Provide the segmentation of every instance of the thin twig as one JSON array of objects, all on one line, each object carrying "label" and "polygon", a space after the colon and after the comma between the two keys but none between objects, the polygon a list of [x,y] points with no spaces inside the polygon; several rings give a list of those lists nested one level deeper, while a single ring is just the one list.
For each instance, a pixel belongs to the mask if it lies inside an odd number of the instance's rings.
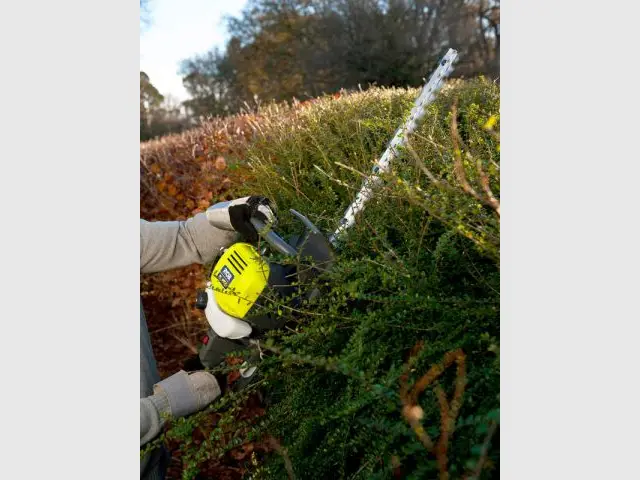
[{"label": "thin twig", "polygon": [[446,182],[438,180],[430,171],[419,157],[413,148],[409,141],[407,141],[406,146],[407,151],[411,154],[416,164],[429,179],[433,185],[439,186],[446,183]]},{"label": "thin twig", "polygon": [[199,350],[195,347],[194,347],[192,343],[172,333],[171,336],[180,343],[184,346],[192,352],[190,353],[197,354]]},{"label": "thin twig", "polygon": [[[402,414],[414,431],[427,450],[435,454],[440,473],[439,480],[448,480],[449,476],[447,466],[447,454],[448,444],[453,433],[455,423],[461,404],[462,397],[466,383],[465,354],[459,349],[446,353],[442,362],[431,367],[426,374],[421,377],[409,393],[407,387],[407,379],[410,366],[415,359],[422,344],[418,343],[413,348],[400,379],[400,394],[403,405]],[[441,418],[441,433],[435,446],[424,430],[420,422],[424,412],[417,402],[419,395],[455,361],[457,365],[455,392],[451,402],[447,402],[444,390],[438,384],[434,388],[440,406]]]},{"label": "thin twig", "polygon": [[412,428],[416,435],[423,445],[428,451],[432,451],[434,446],[433,442],[422,426],[420,421],[424,413],[421,407],[414,403],[409,401],[408,375],[418,358],[418,354],[424,345],[424,341],[418,341],[410,351],[408,359],[404,366],[402,374],[400,378],[400,396],[403,402],[404,406],[402,410],[402,414]]},{"label": "thin twig", "polygon": [[489,179],[482,167],[482,163],[479,158],[477,161],[477,169],[481,185],[484,191],[487,196],[487,199],[492,208],[500,215],[500,204],[491,191],[489,183]]},{"label": "thin twig", "polygon": [[465,192],[482,202],[483,200],[468,182],[466,178],[465,172],[461,156],[461,145],[462,141],[459,135],[457,124],[457,106],[455,101],[452,107],[451,134],[454,148],[454,172],[458,181]]},{"label": "thin twig", "polygon": [[355,190],[355,187],[353,187],[347,184],[346,183],[332,177],[318,166],[319,165],[314,165],[314,169],[315,168],[324,175],[331,180],[336,183],[344,187]]},{"label": "thin twig", "polygon": [[[454,148],[454,172],[458,181],[465,192],[483,204],[488,206],[495,210],[499,217],[500,213],[499,204],[492,193],[488,199],[483,197],[477,193],[467,180],[461,156],[461,148],[462,140],[459,134],[457,124],[457,100],[452,106],[451,135]],[[483,171],[481,175],[481,181],[486,194],[488,187],[488,179]],[[467,157],[472,160],[471,156],[467,151]],[[483,180],[482,176],[486,177]]]},{"label": "thin twig", "polygon": [[[297,190],[295,185],[294,185],[290,182],[283,176],[280,176],[279,179],[283,181],[292,187]],[[301,191],[299,192],[307,201],[311,202],[311,199],[302,192]]]},{"label": "thin twig", "polygon": [[444,370],[454,363],[454,362],[459,364],[465,362],[465,354],[459,349],[451,352],[447,352],[444,357],[444,361],[441,364],[437,364],[431,367],[427,373],[416,382],[409,398],[412,404],[417,404],[417,398],[427,387],[430,384],[444,372]]},{"label": "thin twig", "polygon": [[486,436],[481,448],[481,453],[480,457],[472,474],[470,478],[475,479],[479,479],[480,474],[485,463],[488,455],[488,449],[492,438],[496,431],[498,426],[498,422],[492,422],[489,428]]},{"label": "thin twig", "polygon": [[410,425],[418,438],[426,449],[430,452],[435,448],[432,440],[424,429],[420,422],[422,415],[422,409],[416,405],[414,406],[406,406],[403,410],[403,415]]},{"label": "thin twig", "polygon": [[346,165],[340,162],[337,162],[336,160],[335,164],[356,174],[366,179],[368,178],[368,175],[365,174],[357,170],[352,167]]},{"label": "thin twig", "polygon": [[374,457],[372,457],[360,466],[360,467],[350,479],[350,480],[354,480],[360,473],[363,470],[371,463]]}]

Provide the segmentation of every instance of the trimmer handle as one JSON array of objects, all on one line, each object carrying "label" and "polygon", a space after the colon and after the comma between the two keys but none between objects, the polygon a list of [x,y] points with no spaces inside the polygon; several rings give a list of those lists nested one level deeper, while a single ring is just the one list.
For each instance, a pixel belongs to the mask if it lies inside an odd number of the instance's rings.
[{"label": "trimmer handle", "polygon": [[[270,287],[281,294],[283,298],[287,298],[290,294],[296,294],[297,288],[289,283],[296,278],[302,283],[306,283],[319,273],[330,268],[334,259],[332,246],[318,228],[306,217],[295,210],[291,210],[292,214],[304,224],[306,231],[302,236],[296,236],[288,243],[258,219],[252,218],[251,222],[261,237],[274,249],[288,256],[305,258],[310,257],[314,260],[315,268],[305,268],[294,277],[296,267],[291,265],[281,265],[276,263],[270,264]],[[252,336],[235,339],[222,338],[210,328],[202,343],[198,355],[187,362],[185,369],[194,370],[205,368],[214,368],[224,361],[226,355],[233,351],[248,350],[250,338],[260,337],[263,332],[277,328],[281,328],[281,319],[268,316],[260,316],[247,319],[254,329]],[[204,290],[197,293],[196,304],[197,308],[204,310],[210,300]],[[304,298],[312,298],[321,293],[315,289],[309,292],[299,292],[293,301],[294,303]]]},{"label": "trimmer handle", "polygon": [[270,245],[276,250],[288,256],[297,256],[297,251],[283,239],[272,230],[262,221],[254,217],[249,220],[260,236]]},{"label": "trimmer handle", "polygon": [[[294,257],[298,255],[298,250],[288,243],[272,230],[263,222],[253,216],[250,221],[260,236],[262,238],[273,248],[283,254]],[[320,230],[304,215],[292,209],[289,211],[304,224],[307,230],[307,234],[321,235]]]}]

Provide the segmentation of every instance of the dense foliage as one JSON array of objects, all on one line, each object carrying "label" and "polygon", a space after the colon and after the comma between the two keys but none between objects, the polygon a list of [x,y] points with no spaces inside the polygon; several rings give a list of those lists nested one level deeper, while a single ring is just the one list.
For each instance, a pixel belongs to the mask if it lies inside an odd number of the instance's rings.
[{"label": "dense foliage", "polygon": [[[264,347],[275,352],[262,370],[270,385],[271,399],[266,430],[279,438],[288,450],[295,473],[302,478],[391,478],[396,470],[405,478],[433,478],[446,470],[453,478],[473,471],[484,450],[482,446],[499,407],[499,214],[463,189],[455,168],[458,147],[467,182],[480,197],[482,179],[488,177],[493,196],[498,194],[499,158],[497,138],[484,127],[498,119],[499,95],[497,86],[479,81],[449,89],[429,111],[428,118],[411,143],[414,156],[408,153],[387,181],[388,188],[369,204],[342,248],[336,267],[323,280],[325,296],[298,312],[278,307],[290,320],[291,329],[280,332]],[[362,180],[358,172],[368,172],[415,98],[415,91],[381,90],[354,95],[339,102],[329,101],[301,113],[294,122],[273,123],[264,136],[250,147],[249,160],[257,175],[246,191],[263,191],[283,206],[304,212],[325,231],[331,231]],[[401,390],[408,353],[420,342],[423,346],[414,355],[408,378],[409,385],[449,354],[460,356],[417,401],[421,410],[403,410],[413,404]],[[409,424],[418,416],[431,440],[443,435],[442,414],[446,418],[458,407],[457,428],[447,427],[450,445],[438,455],[429,454]],[[263,471],[273,478],[284,477],[284,463],[276,460]],[[458,137],[452,137],[452,109],[456,103],[457,122]],[[496,465],[497,448],[488,454],[490,465]],[[449,406],[440,401],[442,392],[454,399]],[[295,224],[285,220],[281,228],[295,232]],[[443,454],[450,459],[442,471]]]},{"label": "dense foliage", "polygon": [[[267,405],[260,417],[238,417],[248,393],[225,397],[210,408],[220,413],[213,426],[207,412],[177,423],[168,433],[169,438],[182,439],[186,478],[193,478],[198,464],[247,445],[256,450],[246,456],[245,471],[254,478],[486,478],[497,476],[499,449],[499,88],[491,82],[480,80],[449,85],[430,108],[422,127],[410,140],[410,147],[385,180],[385,186],[370,203],[343,243],[333,270],[316,281],[324,296],[295,310],[274,301],[261,307],[287,319],[288,325],[255,347],[263,355],[257,387],[266,395]],[[300,234],[300,224],[286,211],[291,207],[305,214],[324,231],[331,232],[366,175],[411,107],[418,92],[414,89],[375,89],[338,98],[326,97],[309,106],[259,118],[242,151],[247,181],[233,190],[233,196],[259,192],[274,198],[280,208],[279,233]],[[199,429],[200,440],[194,444],[193,432]],[[272,445],[257,454],[257,445]]]}]

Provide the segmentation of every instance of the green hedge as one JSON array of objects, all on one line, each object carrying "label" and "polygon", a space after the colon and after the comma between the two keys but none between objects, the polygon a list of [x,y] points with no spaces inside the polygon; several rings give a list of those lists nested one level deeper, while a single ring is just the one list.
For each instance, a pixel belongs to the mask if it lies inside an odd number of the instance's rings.
[{"label": "green hedge", "polygon": [[[199,462],[221,455],[243,442],[276,439],[281,447],[264,458],[246,462],[252,478],[365,479],[409,478],[488,478],[499,475],[499,182],[499,87],[481,79],[448,84],[428,111],[425,121],[377,194],[345,238],[333,270],[315,282],[325,295],[295,310],[269,301],[262,308],[286,317],[288,326],[261,343],[260,387],[269,400],[266,415],[257,422],[235,423],[245,394],[224,396],[211,409],[224,412],[204,441],[195,445],[190,435],[207,414],[179,420],[166,437],[184,440],[185,478],[193,478]],[[290,207],[302,212],[324,231],[331,233],[378,157],[412,106],[418,90],[374,89],[337,98],[327,97],[302,108],[263,118],[247,151],[251,177],[238,194],[266,194],[280,207],[278,231],[284,235],[301,233],[300,223],[287,212]]]},{"label": "green hedge", "polygon": [[[349,233],[332,272],[322,280],[325,296],[295,312],[274,305],[289,321],[289,328],[274,335],[263,348],[273,352],[260,366],[271,400],[264,425],[255,433],[267,433],[281,440],[297,478],[394,478],[394,473],[404,478],[471,478],[482,466],[483,479],[496,472],[498,463],[499,379],[499,219],[482,184],[486,180],[493,196],[499,198],[499,87],[481,79],[447,86],[429,111],[421,129],[410,139],[411,147],[385,179],[385,185]],[[272,118],[249,148],[248,160],[257,179],[245,186],[245,193],[264,193],[276,201],[281,210],[279,232],[300,233],[299,223],[284,209],[293,208],[305,214],[324,231],[332,232],[374,162],[412,106],[418,90],[376,89],[336,99],[327,98],[285,119]],[[402,413],[401,378],[408,353],[420,341],[424,346],[414,358],[408,381],[409,386],[448,353],[459,349],[464,353],[466,373],[458,379],[465,387],[455,429],[449,433],[446,473],[442,465],[443,453],[428,452]],[[435,444],[441,433],[441,409],[436,393],[436,384],[452,399],[457,369],[452,365],[417,398],[423,413],[420,423]],[[274,455],[255,472],[257,478],[287,478],[283,455]],[[462,188],[460,173],[455,171],[456,147],[468,184],[475,194]],[[452,110],[456,106],[457,144],[452,135]]]}]

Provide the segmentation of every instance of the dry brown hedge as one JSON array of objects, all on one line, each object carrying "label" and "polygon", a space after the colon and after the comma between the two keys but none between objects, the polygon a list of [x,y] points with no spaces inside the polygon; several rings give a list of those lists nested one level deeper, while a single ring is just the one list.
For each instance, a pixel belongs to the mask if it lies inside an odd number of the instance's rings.
[{"label": "dry brown hedge", "polygon": [[[243,163],[246,146],[262,122],[275,116],[287,115],[314,102],[314,100],[289,106],[275,105],[266,107],[260,114],[243,114],[232,117],[206,120],[197,128],[140,144],[140,218],[151,221],[182,220],[203,211],[215,202],[235,198],[234,189],[248,178],[250,173]],[[206,319],[194,306],[196,290],[203,287],[206,280],[203,266],[194,265],[179,270],[141,276],[140,289],[153,347],[161,377],[166,377],[182,368],[184,361],[193,355],[206,329]],[[242,478],[243,470],[238,463],[251,452],[244,446],[230,452],[226,458],[203,466],[203,472],[218,478]],[[240,414],[249,417],[260,416],[264,413],[256,399],[252,397]],[[174,452],[169,472],[177,478],[181,475],[181,454]],[[252,449],[268,451],[271,447],[263,445],[251,445]],[[211,415],[211,425],[217,421],[216,415]]]},{"label": "dry brown hedge", "polygon": [[[204,122],[199,127],[181,134],[173,135],[140,144],[140,217],[147,220],[156,221],[185,219],[204,210],[213,203],[233,197],[233,187],[241,182],[246,174],[241,167],[234,169],[230,168],[231,158],[235,161],[242,159],[244,147],[255,131],[250,122],[260,121],[256,115],[241,115],[226,119],[215,119]],[[141,276],[141,295],[147,318],[151,338],[161,377],[165,377],[181,369],[185,360],[193,355],[202,335],[206,330],[206,324],[202,313],[193,307],[196,290],[204,286],[205,278],[202,266],[195,265],[180,270]],[[204,468],[217,478],[241,478],[242,472],[234,464],[238,461],[232,456],[229,461],[217,462]],[[181,455],[175,451],[169,473],[177,478],[181,476]],[[246,409],[256,414],[261,413],[250,405]],[[210,422],[215,423],[216,418],[212,417]]]},{"label": "dry brown hedge", "polygon": [[[241,169],[231,170],[228,164],[230,158],[242,158],[243,149],[253,132],[248,122],[256,117],[252,115],[243,115],[226,119],[213,119],[190,131],[140,144],[140,217],[146,220],[159,221],[185,219],[204,210],[214,202],[231,198],[233,187],[243,180]],[[162,376],[169,375],[181,367],[183,361],[192,354],[205,325],[201,315],[193,306],[196,289],[202,287],[205,278],[201,266],[192,266],[184,269],[141,277],[141,292],[148,319],[152,340]]]}]

